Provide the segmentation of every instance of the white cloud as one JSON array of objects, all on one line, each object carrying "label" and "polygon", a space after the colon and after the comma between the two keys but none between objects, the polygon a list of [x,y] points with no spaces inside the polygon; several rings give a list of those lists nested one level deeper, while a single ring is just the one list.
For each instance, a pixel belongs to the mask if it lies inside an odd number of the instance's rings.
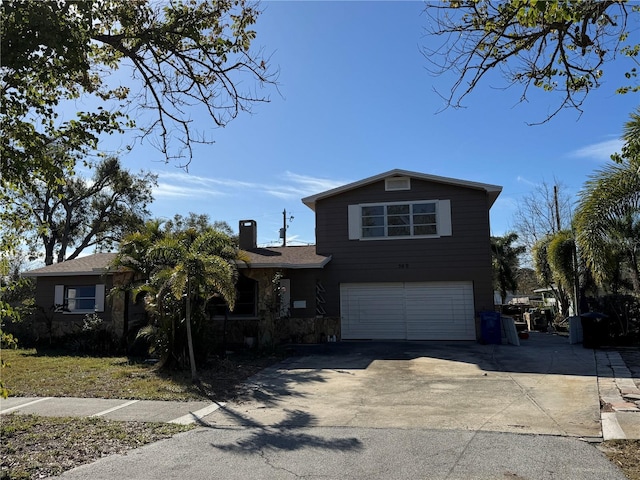
[{"label": "white cloud", "polygon": [[329,190],[344,185],[349,182],[340,181],[324,178],[319,178],[302,175],[287,171],[284,176],[297,185],[298,192],[301,188],[306,194],[314,194]]},{"label": "white cloud", "polygon": [[193,198],[219,195],[223,193],[207,189],[196,188],[186,185],[182,185],[170,184],[162,182],[159,182],[157,188],[156,186],[153,190],[154,197],[159,198]]},{"label": "white cloud", "polygon": [[571,153],[571,156],[581,158],[587,158],[601,161],[605,161],[610,159],[611,154],[620,151],[624,143],[619,139],[613,139],[585,146]]},{"label": "white cloud", "polygon": [[263,191],[263,192],[275,197],[283,199],[296,199],[300,197],[301,192],[292,187],[286,187],[282,186],[284,187],[266,188]]},{"label": "white cloud", "polygon": [[518,182],[526,184],[534,187],[538,185],[538,184],[521,176],[518,176],[517,179]]},{"label": "white cloud", "polygon": [[158,172],[159,181],[158,186],[154,190],[154,196],[158,198],[199,198],[223,195],[232,195],[250,190],[254,193],[261,193],[281,199],[299,199],[305,196],[318,193],[343,185],[345,182],[323,178],[318,178],[286,171],[281,175],[262,183],[249,182],[232,179],[205,177],[192,175],[180,172]]},{"label": "white cloud", "polygon": [[215,178],[191,175],[187,173],[175,172],[159,172],[159,178],[168,180],[172,180],[176,182],[192,185],[211,186],[213,185],[225,187],[238,188],[244,187],[249,188],[255,188],[256,184],[236,180]]},{"label": "white cloud", "polygon": [[214,196],[226,195],[225,187],[236,188],[244,188],[251,185],[245,182],[227,181],[227,182],[212,178],[192,175],[186,173],[174,172],[158,172],[158,185],[153,191],[155,198],[204,198]]}]

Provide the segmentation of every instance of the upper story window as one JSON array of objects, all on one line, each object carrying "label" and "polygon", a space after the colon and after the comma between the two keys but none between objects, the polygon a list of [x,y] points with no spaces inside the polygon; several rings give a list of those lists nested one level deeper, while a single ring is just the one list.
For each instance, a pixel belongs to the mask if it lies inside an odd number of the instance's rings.
[{"label": "upper story window", "polygon": [[80,313],[99,312],[104,311],[104,305],[105,287],[102,283],[95,285],[55,285],[55,305],[60,308],[64,313]]},{"label": "upper story window", "polygon": [[381,239],[431,237],[447,236],[451,235],[451,217],[449,200],[425,200],[421,201],[349,205],[349,238],[362,240],[367,239]]}]

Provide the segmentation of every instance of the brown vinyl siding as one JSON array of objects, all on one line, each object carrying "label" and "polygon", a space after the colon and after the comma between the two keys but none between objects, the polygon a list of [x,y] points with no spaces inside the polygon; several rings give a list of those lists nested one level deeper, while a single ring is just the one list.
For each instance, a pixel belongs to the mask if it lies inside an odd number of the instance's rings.
[{"label": "brown vinyl siding", "polygon": [[[290,286],[291,290],[290,295],[291,302],[290,317],[314,317],[316,314],[316,282],[321,272],[321,269],[290,269],[283,272],[285,278],[290,279]],[[306,308],[293,308],[293,301],[306,300]]]},{"label": "brown vinyl siding", "polygon": [[[483,190],[424,181],[413,178],[410,191],[385,191],[384,180],[320,200],[316,203],[317,254],[332,255],[332,261],[325,266],[323,273],[327,304],[327,315],[339,315],[339,283],[377,282],[472,281],[474,286],[475,311],[493,308],[488,197]],[[364,240],[348,240],[348,206],[353,204],[398,202],[418,200],[451,200],[452,236],[431,238]]]},{"label": "brown vinyl siding", "polygon": [[[316,304],[315,300],[316,288],[316,283],[319,278],[322,271],[321,269],[249,269],[242,273],[258,282],[258,298],[272,298],[271,294],[268,290],[274,288],[273,279],[279,271],[282,275],[282,279],[290,279],[290,315],[293,317],[312,317],[316,315]],[[293,308],[293,302],[297,300],[302,300],[306,301],[306,308]],[[257,318],[262,315],[259,309],[267,307],[259,302],[257,308]]]}]

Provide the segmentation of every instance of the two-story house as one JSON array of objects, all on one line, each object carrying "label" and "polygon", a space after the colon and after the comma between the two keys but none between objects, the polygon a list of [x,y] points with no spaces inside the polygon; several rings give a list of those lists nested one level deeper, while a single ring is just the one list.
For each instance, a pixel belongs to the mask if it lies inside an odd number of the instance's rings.
[{"label": "two-story house", "polygon": [[[400,170],[393,170],[302,199],[316,213],[316,246],[256,248],[256,222],[249,220],[240,222],[240,246],[249,252],[251,263],[243,272],[241,303],[247,309],[238,316],[259,318],[261,336],[267,340],[324,341],[328,338],[348,339],[477,340],[480,332],[478,312],[493,309],[489,211],[501,191],[501,186],[491,185]],[[276,319],[265,327],[265,313],[274,312]]]}]

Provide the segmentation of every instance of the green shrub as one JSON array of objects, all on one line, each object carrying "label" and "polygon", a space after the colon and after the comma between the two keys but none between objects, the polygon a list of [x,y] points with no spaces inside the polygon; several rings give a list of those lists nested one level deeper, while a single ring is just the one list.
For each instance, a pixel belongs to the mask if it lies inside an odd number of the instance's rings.
[{"label": "green shrub", "polygon": [[5,349],[18,349],[18,340],[13,334],[3,331],[0,327],[0,348]]},{"label": "green shrub", "polygon": [[79,332],[65,336],[63,343],[65,347],[72,352],[95,355],[107,355],[117,353],[117,340],[105,325],[103,319],[95,313],[85,315],[83,322],[83,326]]}]

